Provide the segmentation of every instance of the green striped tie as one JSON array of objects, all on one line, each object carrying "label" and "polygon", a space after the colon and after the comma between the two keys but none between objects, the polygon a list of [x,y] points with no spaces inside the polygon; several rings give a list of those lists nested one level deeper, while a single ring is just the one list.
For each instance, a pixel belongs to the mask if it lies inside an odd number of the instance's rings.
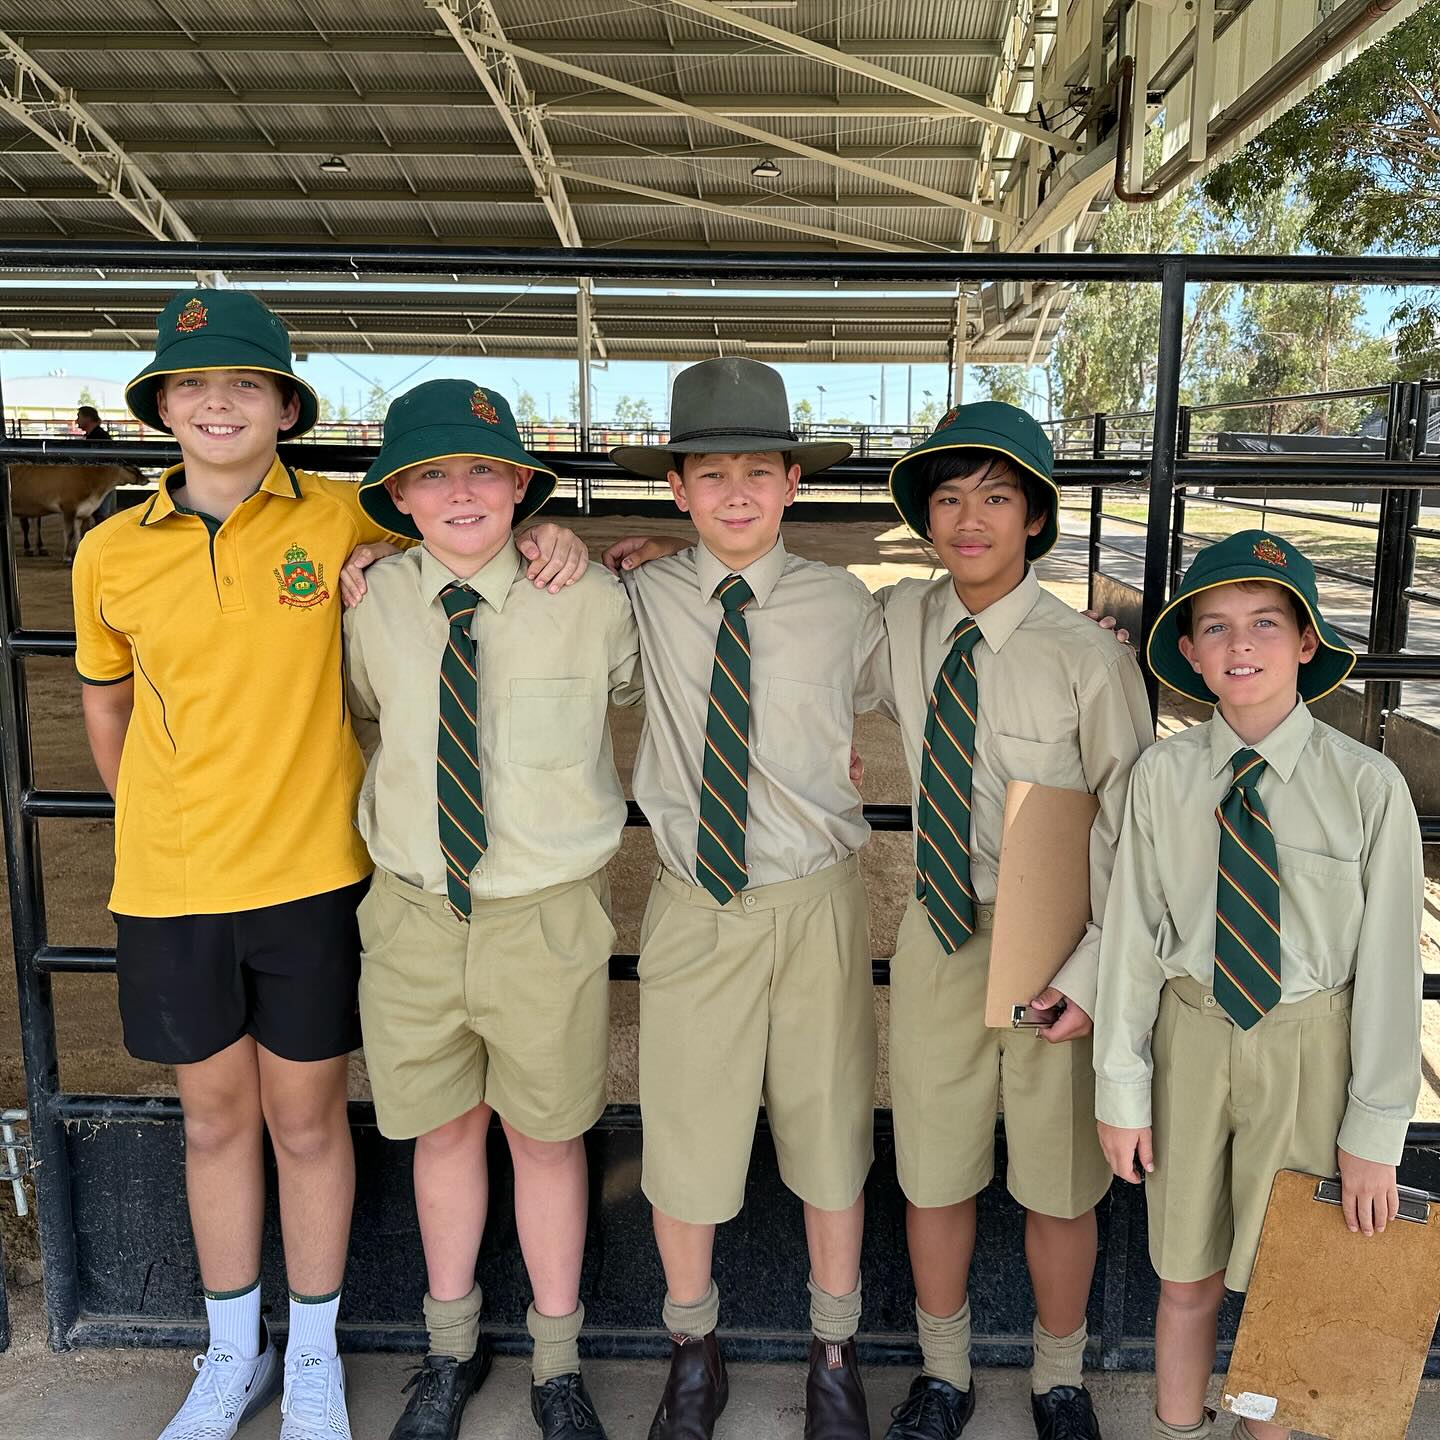
[{"label": "green striped tie", "polygon": [[744,609],[755,597],[743,577],[731,573],[714,592],[725,608],[717,634],[707,716],[697,846],[697,874],[703,886],[721,905],[729,901],[746,884],[745,842],[748,774],[750,690],[750,646]]},{"label": "green striped tie", "polygon": [[471,909],[470,875],[488,846],[479,758],[478,727],[478,682],[475,643],[470,630],[478,599],[473,589],[454,581],[442,591],[441,599],[449,621],[449,635],[440,670],[437,763],[438,830],[446,865],[447,893],[452,908],[461,916],[469,916]]},{"label": "green striped tie", "polygon": [[950,650],[935,679],[926,722],[916,822],[916,896],[922,901],[934,933],[947,954],[958,950],[975,931],[975,897],[971,884],[969,836],[971,832],[970,808],[978,694],[972,651],[982,637],[974,617],[965,616],[950,634]]},{"label": "green striped tie", "polygon": [[1247,747],[1232,756],[1232,785],[1216,810],[1219,832],[1214,989],[1216,999],[1241,1029],[1249,1030],[1279,1001],[1281,994],[1281,957],[1278,864],[1273,832],[1257,787],[1267,762]]}]

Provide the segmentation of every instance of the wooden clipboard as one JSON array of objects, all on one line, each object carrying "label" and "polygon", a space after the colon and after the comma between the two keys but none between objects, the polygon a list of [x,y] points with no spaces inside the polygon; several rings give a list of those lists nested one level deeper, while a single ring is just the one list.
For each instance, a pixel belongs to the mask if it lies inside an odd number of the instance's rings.
[{"label": "wooden clipboard", "polygon": [[1083,936],[1091,915],[1089,852],[1091,829],[1098,810],[1098,798],[1086,792],[1012,780],[1007,786],[989,967],[985,1022],[988,1027],[1009,1028],[1018,1023],[1027,1002],[1050,985]]},{"label": "wooden clipboard", "polygon": [[1282,1169],[1273,1184],[1256,1261],[1223,1392],[1223,1406],[1228,1412],[1336,1440],[1405,1440],[1426,1358],[1440,1313],[1440,1197],[1401,1187],[1401,1217],[1371,1237],[1348,1232],[1340,1209],[1340,1182]]}]

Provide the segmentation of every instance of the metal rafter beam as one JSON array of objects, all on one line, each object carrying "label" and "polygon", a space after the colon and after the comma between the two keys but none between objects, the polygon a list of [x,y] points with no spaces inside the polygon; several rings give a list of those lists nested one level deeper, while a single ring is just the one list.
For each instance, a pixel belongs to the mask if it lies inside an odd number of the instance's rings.
[{"label": "metal rafter beam", "polygon": [[[452,42],[446,34],[271,32],[210,32],[191,36],[178,31],[155,32],[138,29],[112,32],[38,31],[17,38],[30,51],[229,53],[453,54]],[[754,53],[754,45],[738,40],[681,36],[677,40],[557,36],[535,41],[535,48],[554,54],[599,57],[618,56],[652,58],[721,58]],[[945,37],[929,39],[875,37],[838,41],[833,48],[847,55],[936,56],[962,58],[998,58],[1001,44],[993,39]]]},{"label": "metal rafter beam", "polygon": [[0,30],[0,111],[18,122],[94,184],[96,194],[115,202],[155,239],[194,241],[198,239],[141,167],[86,110],[73,93],[62,86],[10,35]]},{"label": "metal rafter beam", "polygon": [[746,123],[700,105],[665,96],[516,45],[493,33],[474,35],[477,43],[568,75],[587,84],[608,89],[641,105],[636,113],[651,114],[657,109],[695,119],[748,136],[768,147],[797,154],[936,201],[945,205],[1009,224],[1015,223],[993,208],[977,205],[968,199],[934,189],[856,161],[841,160],[833,154]]},{"label": "metal rafter beam", "polygon": [[[583,242],[562,178],[556,173],[556,160],[526,78],[514,58],[503,54],[493,70],[470,38],[477,26],[495,34],[502,33],[499,19],[490,0],[427,0],[427,6],[433,11],[491,99],[534,186],[534,194],[544,208],[563,247],[581,249]],[[590,341],[602,357],[606,356],[605,344],[592,318],[589,324]],[[589,281],[580,284],[588,298]]]},{"label": "metal rafter beam", "polygon": [[[565,168],[559,172],[562,177],[615,190],[630,196],[641,197],[645,203],[676,205],[879,251],[915,253],[920,247],[810,225],[798,221],[760,212],[756,204],[748,205],[733,203],[749,197],[726,197],[726,203],[651,188]],[[785,202],[780,197],[761,195],[753,198],[762,206]],[[605,203],[614,203],[614,197],[606,196]]]},{"label": "metal rafter beam", "polygon": [[1071,153],[1080,153],[1082,148],[1078,143],[1050,132],[1042,127],[966,97],[955,95],[858,56],[845,53],[808,37],[771,25],[755,16],[719,5],[710,0],[670,0],[674,4],[766,40],[775,45],[853,74],[858,74],[951,111],[1019,134]]}]

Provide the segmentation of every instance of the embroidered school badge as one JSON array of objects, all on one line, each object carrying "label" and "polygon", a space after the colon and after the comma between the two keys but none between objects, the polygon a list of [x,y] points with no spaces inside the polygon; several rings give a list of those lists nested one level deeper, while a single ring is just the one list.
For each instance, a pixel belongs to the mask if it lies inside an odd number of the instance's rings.
[{"label": "embroidered school badge", "polygon": [[473,413],[484,422],[491,425],[499,425],[498,413],[485,390],[478,388],[471,395],[471,408]]},{"label": "embroidered school badge", "polygon": [[206,326],[208,322],[208,312],[206,306],[197,298],[192,298],[182,308],[176,320],[176,331],[190,333]]},{"label": "embroidered school badge", "polygon": [[323,567],[311,561],[304,547],[293,542],[285,554],[283,566],[274,570],[279,590],[278,600],[280,604],[300,608],[311,608],[329,599],[329,590],[324,586]]},{"label": "embroidered school badge", "polygon": [[948,428],[953,424],[957,417],[959,412],[959,406],[949,409],[935,429],[937,432],[942,431]]},{"label": "embroidered school badge", "polygon": [[1266,539],[1257,543],[1253,549],[1254,557],[1262,562],[1282,568],[1287,566],[1287,558],[1284,551],[1272,540]]}]

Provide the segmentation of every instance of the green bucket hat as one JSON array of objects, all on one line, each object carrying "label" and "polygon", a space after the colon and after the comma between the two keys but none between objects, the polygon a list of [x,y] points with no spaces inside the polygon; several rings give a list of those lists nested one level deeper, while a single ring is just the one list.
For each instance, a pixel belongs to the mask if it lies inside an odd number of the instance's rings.
[{"label": "green bucket hat", "polygon": [[190,289],[175,296],[158,316],[156,351],[150,363],[126,387],[127,406],[146,427],[170,432],[160,417],[157,398],[164,376],[181,372],[222,369],[252,370],[284,377],[294,385],[301,404],[296,424],[279,433],[281,439],[295,439],[313,428],[318,417],[318,398],[310,385],[295,374],[289,335],[279,318],[253,295],[241,290]]},{"label": "green bucket hat", "polygon": [[848,458],[854,449],[849,443],[832,441],[800,442],[792,427],[783,377],[772,367],[745,357],[727,357],[700,362],[682,371],[674,381],[671,402],[670,440],[662,446],[621,446],[609,452],[612,460],[623,468],[646,478],[664,480],[673,468],[675,454],[743,454],[778,451],[788,454],[792,464],[799,464],[802,477],[812,475]]},{"label": "green bucket hat", "polygon": [[539,511],[558,485],[558,475],[524,451],[508,401],[500,393],[461,379],[441,379],[422,383],[391,402],[384,419],[382,448],[359,485],[359,503],[373,521],[394,533],[421,539],[412,519],[398,509],[384,481],[413,465],[455,456],[486,458],[530,468],[535,472],[515,510],[514,524]]},{"label": "green bucket hat", "polygon": [[987,401],[953,407],[941,420],[931,435],[899,460],[889,472],[890,497],[911,529],[923,539],[929,540],[928,497],[921,492],[922,458],[939,451],[965,449],[989,451],[1001,455],[1044,482],[1054,496],[1043,530],[1026,540],[1026,561],[1034,563],[1053,548],[1058,538],[1059,489],[1053,478],[1054,462],[1052,443],[1042,427],[1027,412],[1003,402]]},{"label": "green bucket hat", "polygon": [[1161,681],[1185,696],[1214,706],[1218,698],[1179,651],[1180,630],[1174,612],[1183,601],[1211,588],[1244,581],[1262,581],[1282,585],[1302,600],[1321,644],[1310,661],[1300,667],[1297,688],[1307,702],[1318,700],[1339,686],[1355,666],[1356,655],[1320,613],[1313,565],[1298,549],[1279,536],[1257,529],[1237,533],[1202,550],[1189,567],[1176,594],[1156,620],[1147,642],[1146,657],[1148,666]]}]

